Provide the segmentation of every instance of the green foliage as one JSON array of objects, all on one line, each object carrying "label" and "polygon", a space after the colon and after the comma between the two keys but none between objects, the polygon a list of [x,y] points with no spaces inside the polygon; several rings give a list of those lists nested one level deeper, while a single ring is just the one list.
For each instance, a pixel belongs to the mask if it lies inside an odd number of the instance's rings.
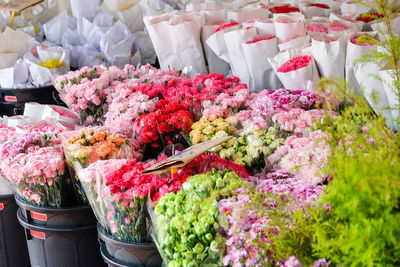
[{"label": "green foliage", "polygon": [[[393,81],[382,81],[390,86],[392,85],[395,89],[395,93],[400,100],[400,35],[396,34],[395,33],[392,23],[393,19],[399,15],[400,11],[399,6],[400,2],[397,0],[390,1],[386,0],[374,0],[370,2],[358,0],[357,2],[365,6],[370,8],[372,12],[363,15],[363,17],[371,18],[382,23],[383,27],[378,27],[379,41],[373,43],[380,47],[379,49],[371,50],[369,54],[363,56],[359,61],[364,62],[373,62],[379,65],[382,70],[394,70],[390,75]],[[396,108],[398,109],[400,115],[400,102]],[[361,39],[357,41],[371,41],[371,39],[365,40]]]}]

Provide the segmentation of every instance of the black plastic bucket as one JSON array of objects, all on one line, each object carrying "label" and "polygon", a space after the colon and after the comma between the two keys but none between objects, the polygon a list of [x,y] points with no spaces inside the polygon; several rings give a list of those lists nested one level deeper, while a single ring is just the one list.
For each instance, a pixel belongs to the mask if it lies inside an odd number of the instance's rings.
[{"label": "black plastic bucket", "polygon": [[21,209],[21,214],[26,221],[30,224],[42,226],[55,227],[55,228],[59,227],[63,228],[68,227],[73,227],[92,226],[97,224],[97,220],[90,206],[80,206],[64,208],[47,208],[34,206],[26,202],[22,198],[15,194],[15,198],[17,203]]},{"label": "black plastic bucket", "polygon": [[105,261],[110,267],[114,266],[119,267],[127,266],[132,267],[160,267],[162,264],[162,259],[154,243],[132,243],[124,242],[113,239],[111,235],[107,233],[103,227],[98,223],[98,234],[101,241],[101,249],[102,255]]},{"label": "black plastic bucket", "polygon": [[15,89],[10,89],[0,88],[0,115],[14,116],[15,115],[22,115],[24,110],[24,106],[26,102],[36,102],[42,104],[52,104],[65,105],[59,98],[58,93],[54,87],[55,86],[48,86],[44,87],[35,88]]},{"label": "black plastic bucket", "polygon": [[96,225],[70,228],[55,228],[46,226],[34,225],[27,222],[22,213],[22,209],[18,209],[17,215],[19,222],[25,229],[27,243],[32,267],[76,267],[105,266],[98,249],[98,242],[96,234]]},{"label": "black plastic bucket", "polygon": [[16,214],[18,207],[15,202],[13,194],[8,195],[0,195],[0,267],[30,267],[29,255],[25,239],[24,230],[18,222]]}]

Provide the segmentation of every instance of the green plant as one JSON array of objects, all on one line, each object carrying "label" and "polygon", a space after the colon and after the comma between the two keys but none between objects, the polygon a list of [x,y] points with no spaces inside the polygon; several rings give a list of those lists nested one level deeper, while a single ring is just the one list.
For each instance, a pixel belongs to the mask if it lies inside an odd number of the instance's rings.
[{"label": "green plant", "polygon": [[[398,103],[400,100],[400,35],[396,34],[396,30],[392,24],[394,19],[400,14],[399,1],[395,0],[391,1],[387,0],[374,0],[369,2],[365,1],[357,0],[357,2],[371,9],[371,12],[364,14],[363,17],[373,19],[381,23],[382,27],[378,26],[379,40],[372,40],[379,48],[371,51],[366,55],[365,55],[358,61],[365,62],[373,62],[379,65],[380,69],[385,70],[393,70],[389,73],[392,80],[382,80],[377,73],[373,76],[385,83],[389,86],[393,88],[395,96],[396,94]],[[365,36],[359,39],[360,42],[371,41],[371,37]],[[397,110],[400,116],[400,103],[391,109]]]}]

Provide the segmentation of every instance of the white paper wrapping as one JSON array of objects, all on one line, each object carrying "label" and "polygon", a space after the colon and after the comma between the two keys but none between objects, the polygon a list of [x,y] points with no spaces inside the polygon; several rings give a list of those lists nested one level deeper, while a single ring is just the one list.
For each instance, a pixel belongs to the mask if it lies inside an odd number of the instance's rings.
[{"label": "white paper wrapping", "polygon": [[354,44],[351,42],[351,38],[355,36],[363,34],[362,32],[358,32],[360,33],[355,33],[349,36],[349,39],[347,44],[346,61],[345,66],[346,78],[346,82],[350,84],[354,89],[357,94],[361,96],[360,88],[356,78],[355,79],[354,70],[354,66],[355,62],[370,51],[370,49],[376,49],[376,45],[363,46]]},{"label": "white paper wrapping", "polygon": [[72,14],[75,18],[86,18],[90,20],[92,20],[94,17],[100,3],[100,0],[70,0],[70,2]]},{"label": "white paper wrapping", "polygon": [[[269,57],[268,60],[276,73],[278,77],[286,89],[290,89],[294,90],[301,89],[311,90],[313,86],[318,82],[319,76],[317,68],[313,59],[309,65],[303,68],[288,72],[285,73],[277,71],[281,66],[289,60],[298,56],[304,55],[303,52],[297,49],[291,49],[279,53],[273,57]],[[308,55],[312,56],[311,54]]]},{"label": "white paper wrapping", "polygon": [[393,80],[394,71],[389,69],[390,70],[385,70],[379,71],[379,74],[383,82],[383,87],[387,97],[389,105],[391,109],[392,116],[394,123],[394,127],[393,125],[394,130],[399,130],[399,125],[397,122],[399,118],[399,99],[397,94],[398,90],[394,84],[394,78]]},{"label": "white paper wrapping", "polygon": [[127,26],[122,23],[121,21],[117,21],[104,35],[100,41],[100,50],[104,55],[107,61],[111,64],[116,66],[121,67],[129,63],[131,55],[134,38],[131,33]]},{"label": "white paper wrapping", "polygon": [[[298,37],[303,36],[306,34],[305,27],[305,21],[302,17],[298,16],[289,15],[285,16],[281,15],[282,16],[277,16],[274,18],[274,22],[276,34],[276,38],[277,37],[279,42],[287,41]],[[286,23],[286,21],[294,21],[290,23]]]},{"label": "white paper wrapping", "polygon": [[362,88],[362,92],[364,96],[376,114],[380,114],[384,117],[389,128],[394,129],[395,125],[393,121],[392,110],[388,109],[389,103],[383,84],[381,80],[379,80],[379,75],[380,67],[376,64],[372,62],[360,62],[356,64],[354,71],[355,75],[358,82]]},{"label": "white paper wrapping", "polygon": [[305,4],[300,4],[299,6],[305,16],[306,19],[310,19],[314,17],[328,17],[332,11],[331,7],[327,9],[314,6],[311,6],[307,3],[303,3]]},{"label": "white paper wrapping", "polygon": [[46,39],[57,44],[58,44],[62,43],[60,41],[62,36],[67,30],[71,26],[66,22],[68,22],[70,17],[69,16],[65,10],[59,14],[55,17],[43,25],[43,29],[45,33],[46,37]]},{"label": "white paper wrapping", "polygon": [[230,68],[229,63],[220,58],[210,49],[206,43],[206,40],[213,34],[214,34],[216,29],[224,23],[220,23],[222,24],[205,24],[202,29],[202,34],[201,38],[203,45],[205,55],[207,60],[208,66],[208,71],[212,73],[216,73],[226,75],[228,75]]},{"label": "white paper wrapping", "polygon": [[174,54],[174,49],[170,35],[169,30],[169,21],[172,16],[170,13],[165,15],[156,17],[144,17],[144,21],[148,32],[153,44],[156,53],[160,64],[161,69],[166,70],[170,67],[179,66],[178,58]]},{"label": "white paper wrapping", "polygon": [[271,65],[268,61],[268,57],[274,56],[278,51],[277,44],[278,46],[276,37],[268,40],[263,40],[253,43],[242,43],[243,52],[245,57],[246,63],[250,74],[251,80],[250,88],[254,91],[258,92],[264,89],[279,89],[283,87],[279,79],[276,75]]},{"label": "white paper wrapping", "polygon": [[179,61],[179,68],[183,68],[187,66],[192,67],[193,73],[200,74],[206,74],[206,69],[204,55],[200,39],[201,33],[201,28],[204,23],[204,17],[200,14],[191,14],[183,16],[176,16],[172,17],[170,21],[169,30],[171,38],[175,51],[177,57]]},{"label": "white paper wrapping", "polygon": [[13,67],[6,68],[0,69],[0,87],[3,88],[23,88],[32,87],[29,82],[29,71],[27,66],[23,59],[18,59],[15,63]]},{"label": "white paper wrapping", "polygon": [[343,2],[341,5],[341,12],[343,16],[357,17],[360,14],[368,12],[370,9],[370,8],[362,4],[358,3],[349,3]]},{"label": "white paper wrapping", "polygon": [[258,35],[262,38],[264,38],[268,36],[276,35],[275,27],[274,23],[272,19],[260,19],[255,21],[254,26],[256,27]]},{"label": "white paper wrapping", "polygon": [[[347,40],[346,36],[334,35],[321,35],[315,36],[312,40],[312,52],[315,61],[318,67],[320,73],[322,77],[330,77],[344,79],[345,77],[345,64],[346,56]],[[336,41],[326,42],[325,39],[336,39]]]},{"label": "white paper wrapping", "polygon": [[296,48],[301,49],[309,45],[310,41],[310,35],[304,35],[290,40],[288,41],[283,42],[278,45],[279,49],[279,51],[282,51],[291,49]]},{"label": "white paper wrapping", "polygon": [[227,20],[227,16],[226,11],[225,9],[209,9],[207,10],[203,10],[201,11],[204,15],[206,23],[216,23]]},{"label": "white paper wrapping", "polygon": [[257,33],[256,29],[253,27],[251,28],[239,29],[224,33],[224,37],[226,46],[228,51],[231,62],[231,68],[234,75],[240,78],[243,83],[250,84],[250,75],[246,64],[245,58],[242,47],[242,43],[253,40],[256,37]]},{"label": "white paper wrapping", "polygon": [[206,43],[208,46],[217,56],[230,64],[231,60],[228,51],[225,41],[224,34],[228,32],[240,29],[240,25],[237,25],[230,27],[219,31],[212,34],[206,41]]},{"label": "white paper wrapping", "polygon": [[105,0],[102,6],[102,9],[112,14],[116,18],[120,20],[133,32],[142,31],[144,27],[142,11],[139,1],[135,0]]},{"label": "white paper wrapping", "polygon": [[246,8],[231,10],[230,9],[227,13],[227,18],[240,23],[250,20],[255,19],[268,19],[271,13],[266,9],[258,7],[259,8]]}]

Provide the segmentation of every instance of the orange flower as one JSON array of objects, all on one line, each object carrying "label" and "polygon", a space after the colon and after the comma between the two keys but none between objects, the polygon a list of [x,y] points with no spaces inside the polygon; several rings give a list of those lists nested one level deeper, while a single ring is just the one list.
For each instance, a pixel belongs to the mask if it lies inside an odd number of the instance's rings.
[{"label": "orange flower", "polygon": [[110,135],[107,137],[107,141],[114,143],[118,146],[120,146],[125,143],[125,139],[119,137],[114,135]]},{"label": "orange flower", "polygon": [[106,133],[108,132],[103,131],[102,132],[98,132],[93,135],[93,136],[97,141],[101,141],[105,140],[108,134]]}]

